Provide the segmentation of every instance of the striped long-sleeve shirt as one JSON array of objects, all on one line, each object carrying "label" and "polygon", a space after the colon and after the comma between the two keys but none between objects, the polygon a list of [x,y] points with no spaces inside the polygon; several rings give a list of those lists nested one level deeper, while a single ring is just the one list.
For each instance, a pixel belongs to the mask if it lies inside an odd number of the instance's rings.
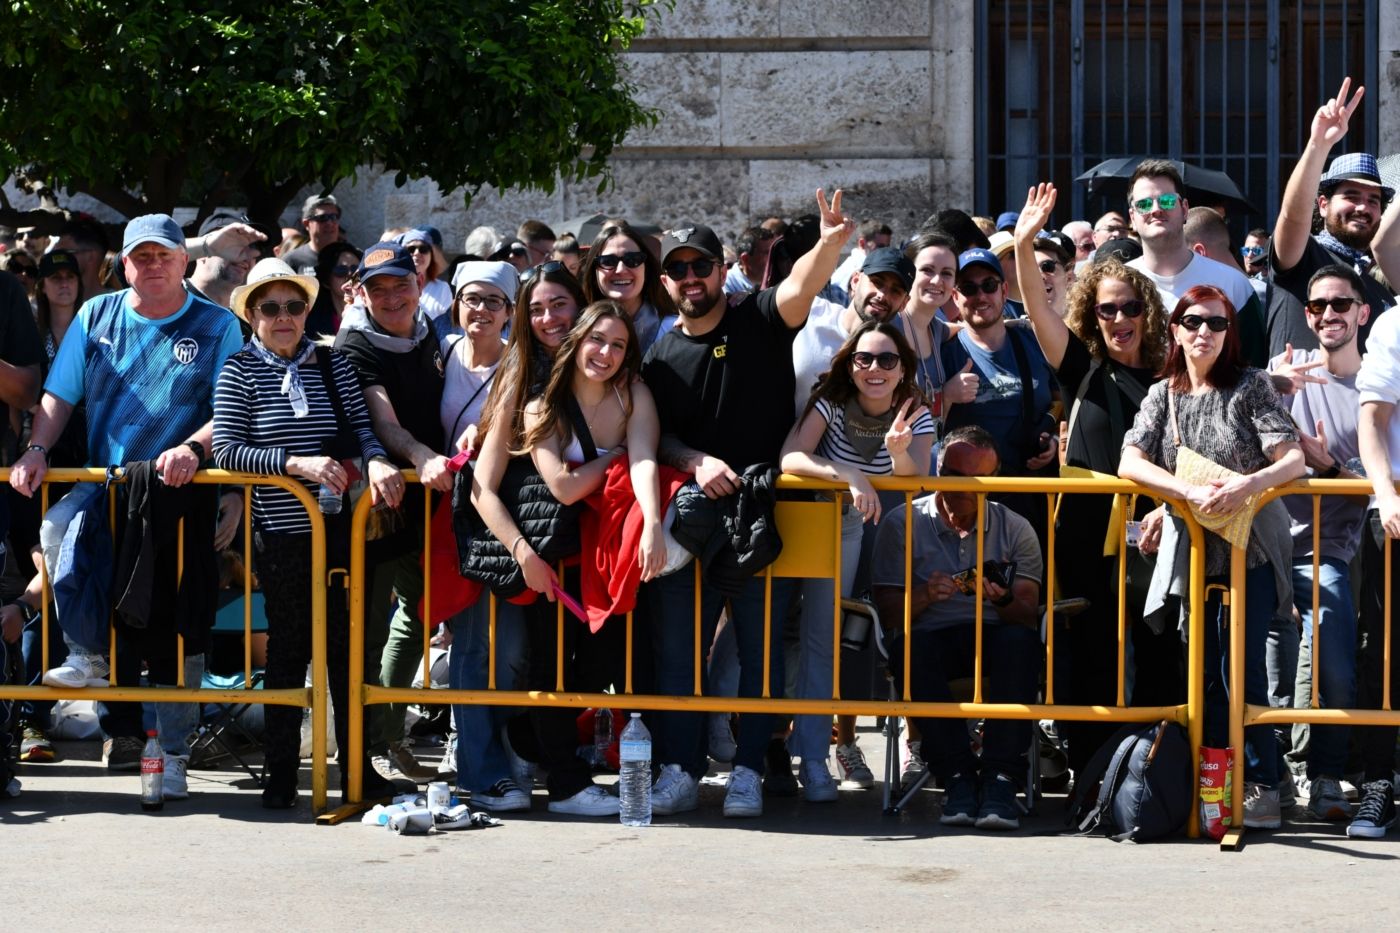
[{"label": "striped long-sleeve shirt", "polygon": [[[289,398],[280,391],[284,370],[273,367],[245,348],[228,359],[217,381],[214,396],[214,456],[217,467],[234,471],[285,475],[288,456],[323,456],[323,445],[338,433],[336,415],[315,358],[298,367],[310,410],[304,418],[295,418]],[[347,358],[332,349],[332,375],[349,423],[357,438],[364,458],[387,455],[372,429],[368,410],[355,370]],[[303,506],[287,491],[268,487],[253,487],[252,510],[255,528],[272,533],[310,533],[310,524]],[[301,479],[314,497],[317,484]]]}]

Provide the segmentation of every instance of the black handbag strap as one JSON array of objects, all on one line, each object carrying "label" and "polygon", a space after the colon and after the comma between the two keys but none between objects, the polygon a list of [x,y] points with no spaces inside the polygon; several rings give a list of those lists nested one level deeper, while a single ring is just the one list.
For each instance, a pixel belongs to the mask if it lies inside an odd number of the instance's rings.
[{"label": "black handbag strap", "polygon": [[330,400],[336,419],[338,431],[347,434],[351,434],[351,427],[335,382],[332,367],[332,360],[330,348],[320,345],[316,345],[315,352],[318,368],[321,374],[325,390]]},{"label": "black handbag strap", "polygon": [[1011,344],[1019,374],[1021,386],[1023,417],[1023,424],[1033,440],[1038,438],[1039,419],[1035,415],[1033,373],[1025,350],[1017,336],[1017,328],[1006,328],[1006,337]]}]

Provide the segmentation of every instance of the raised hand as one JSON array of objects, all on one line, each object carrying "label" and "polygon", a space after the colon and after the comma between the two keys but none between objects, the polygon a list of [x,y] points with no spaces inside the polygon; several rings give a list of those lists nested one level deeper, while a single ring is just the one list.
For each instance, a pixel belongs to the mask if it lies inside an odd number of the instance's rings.
[{"label": "raised hand", "polygon": [[1301,390],[1306,383],[1327,384],[1327,379],[1307,372],[1323,365],[1323,361],[1297,364],[1292,363],[1293,349],[1290,343],[1286,343],[1284,357],[1285,362],[1269,373],[1270,377],[1280,394],[1291,395]]},{"label": "raised hand", "polygon": [[948,378],[943,387],[943,399],[945,406],[945,415],[947,405],[972,402],[976,399],[980,386],[980,377],[974,370],[973,360],[969,358],[962,369],[956,374]]},{"label": "raised hand", "polygon": [[825,198],[823,189],[819,188],[816,193],[820,222],[819,228],[821,243],[843,245],[850,238],[856,227],[854,219],[846,217],[842,212],[843,191],[839,188],[834,191],[829,206]]},{"label": "raised hand", "polygon": [[909,410],[915,399],[911,398],[906,400],[897,413],[884,439],[886,449],[893,458],[907,452],[913,437],[913,424],[927,412],[927,408],[921,405],[911,414]]},{"label": "raised hand", "polygon": [[1042,183],[1029,189],[1026,203],[1020,213],[1013,235],[1016,242],[1023,243],[1033,240],[1038,232],[1046,228],[1054,209],[1058,193],[1052,183]]},{"label": "raised hand", "polygon": [[1351,81],[1350,77],[1345,77],[1336,97],[1329,100],[1317,110],[1311,125],[1309,142],[1313,145],[1328,150],[1345,135],[1348,129],[1350,117],[1364,97],[1364,87],[1358,86],[1355,93],[1349,95]]}]

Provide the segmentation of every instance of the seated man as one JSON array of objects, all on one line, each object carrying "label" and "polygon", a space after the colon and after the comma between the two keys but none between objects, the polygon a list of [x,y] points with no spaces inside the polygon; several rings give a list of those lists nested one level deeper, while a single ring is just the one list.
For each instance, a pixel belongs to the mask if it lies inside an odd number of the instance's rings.
[{"label": "seated man", "polygon": [[[939,492],[915,500],[910,605],[911,616],[910,695],[914,701],[951,702],[950,681],[973,674],[975,635],[975,596],[963,594],[953,576],[977,564],[977,496],[970,492]],[[1038,629],[1041,552],[1028,521],[1001,505],[988,501],[983,561],[1014,561],[1014,577],[1008,590],[983,574],[983,674],[987,681],[984,698],[988,702],[1030,703],[1035,701],[1042,655]],[[1025,771],[1031,732],[1030,721],[990,719],[985,723],[980,768],[962,719],[913,717],[922,737],[922,755],[946,792],[941,823],[991,829],[1018,829],[1020,809],[1015,797]],[[872,564],[874,599],[882,620],[895,633],[887,639],[891,669],[903,690],[905,569],[905,507],[899,506],[880,521]],[[994,476],[999,466],[995,439],[983,427],[965,426],[948,433],[937,456],[940,477]]]}]

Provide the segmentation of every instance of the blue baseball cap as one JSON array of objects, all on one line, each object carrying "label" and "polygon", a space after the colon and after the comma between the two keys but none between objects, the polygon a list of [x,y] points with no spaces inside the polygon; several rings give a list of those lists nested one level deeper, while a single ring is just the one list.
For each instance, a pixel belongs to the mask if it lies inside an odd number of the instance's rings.
[{"label": "blue baseball cap", "polygon": [[409,230],[395,238],[395,241],[405,246],[414,242],[426,242],[441,249],[442,241],[441,233],[436,228],[429,226],[424,226]]},{"label": "blue baseball cap", "polygon": [[1007,211],[998,215],[995,222],[995,231],[1014,230],[1019,218],[1019,213],[1014,211]]},{"label": "blue baseball cap", "polygon": [[974,248],[965,251],[959,256],[958,265],[959,273],[975,265],[981,265],[990,269],[1001,279],[1005,279],[1003,268],[997,256],[988,249]]},{"label": "blue baseball cap", "polygon": [[404,246],[396,242],[379,242],[365,251],[357,271],[358,281],[362,284],[379,275],[389,275],[401,277],[416,273],[416,267],[413,256]]},{"label": "blue baseball cap", "polygon": [[123,243],[120,255],[124,258],[137,247],[145,243],[152,242],[170,248],[185,248],[185,239],[183,231],[170,215],[160,214],[150,214],[136,217],[129,221],[124,230]]},{"label": "blue baseball cap", "polygon": [[1319,182],[1319,192],[1328,193],[1341,182],[1347,180],[1359,181],[1381,189],[1383,198],[1387,201],[1393,198],[1394,189],[1383,184],[1376,158],[1372,154],[1359,152],[1341,154],[1335,158]]}]

